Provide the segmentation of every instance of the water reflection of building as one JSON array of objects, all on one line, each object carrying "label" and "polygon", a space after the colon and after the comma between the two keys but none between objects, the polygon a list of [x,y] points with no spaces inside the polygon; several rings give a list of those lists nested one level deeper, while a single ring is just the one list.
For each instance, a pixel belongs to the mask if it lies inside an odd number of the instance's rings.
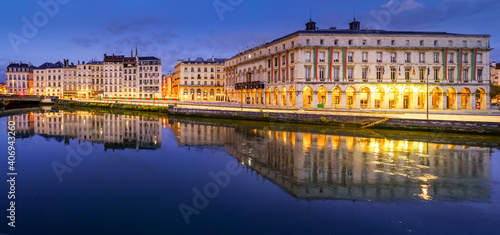
[{"label": "water reflection of building", "polygon": [[21,114],[22,115],[8,116],[7,119],[7,124],[11,121],[15,121],[16,125],[16,129],[15,130],[17,139],[18,138],[25,138],[33,136],[34,132],[34,127],[33,122],[34,114],[30,112],[31,113]]},{"label": "water reflection of building", "polygon": [[97,114],[86,112],[61,112],[30,113],[8,117],[8,121],[14,119],[18,122],[17,131],[28,131],[24,129],[31,127],[30,136],[35,135],[40,135],[49,138],[65,138],[67,141],[74,138],[80,141],[88,141],[104,144],[105,149],[123,149],[127,148],[138,149],[156,149],[161,147],[161,127],[162,123],[160,119],[147,117],[125,115],[109,114]]},{"label": "water reflection of building", "polygon": [[[393,140],[382,138],[369,138],[293,132],[225,127],[188,123],[172,123],[180,146],[223,144],[227,153],[236,158],[256,172],[278,185],[297,198],[306,199],[318,199],[322,198],[333,199],[363,200],[367,199],[384,200],[409,199],[418,197],[426,200],[443,199],[489,200],[488,180],[490,179],[490,148],[484,148],[431,143],[403,140]],[[211,134],[218,129],[225,134]]]}]

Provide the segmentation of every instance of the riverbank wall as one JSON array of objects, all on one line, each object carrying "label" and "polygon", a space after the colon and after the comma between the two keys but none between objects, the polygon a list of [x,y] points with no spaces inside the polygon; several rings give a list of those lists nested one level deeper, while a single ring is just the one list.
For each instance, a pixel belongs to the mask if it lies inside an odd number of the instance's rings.
[{"label": "riverbank wall", "polygon": [[381,129],[406,130],[418,131],[460,133],[492,135],[500,135],[500,117],[498,122],[483,122],[461,121],[435,120],[410,119],[398,118],[387,118],[380,114],[372,116],[368,115],[358,116],[348,113],[344,114],[332,114],[328,113],[320,114],[315,113],[313,114],[302,111],[288,112],[270,112],[266,109],[250,109],[250,111],[237,108],[202,107],[196,106],[191,107],[184,105],[180,106],[172,104],[153,105],[143,104],[139,105],[115,103],[102,103],[62,100],[55,105],[74,107],[83,107],[151,112],[162,113],[170,115],[215,118],[239,120],[245,120],[270,122],[306,124],[312,124],[330,126]]}]

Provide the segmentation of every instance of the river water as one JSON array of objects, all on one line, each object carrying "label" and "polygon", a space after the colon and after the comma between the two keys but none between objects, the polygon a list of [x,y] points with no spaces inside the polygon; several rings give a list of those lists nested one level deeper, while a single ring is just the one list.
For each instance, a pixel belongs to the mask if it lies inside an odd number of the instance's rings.
[{"label": "river water", "polygon": [[485,136],[379,130],[339,129],[329,127],[210,119],[158,116],[154,114],[124,114],[75,111],[46,110],[25,112],[0,118],[0,147],[5,154],[8,147],[7,132],[9,121],[16,121],[15,204],[16,228],[8,226],[9,191],[7,154],[2,155],[0,177],[0,233],[13,234],[492,234],[500,234],[500,154],[496,150],[500,145],[499,137]]}]

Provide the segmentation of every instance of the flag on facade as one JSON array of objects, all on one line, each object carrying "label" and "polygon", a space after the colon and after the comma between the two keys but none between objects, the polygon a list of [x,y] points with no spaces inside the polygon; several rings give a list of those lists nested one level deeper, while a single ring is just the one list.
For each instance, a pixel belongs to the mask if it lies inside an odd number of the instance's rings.
[{"label": "flag on facade", "polygon": [[401,68],[399,66],[399,71],[398,76],[401,76]]},{"label": "flag on facade", "polygon": [[383,67],[382,75],[386,74],[385,73],[385,67]]},{"label": "flag on facade", "polygon": [[428,70],[427,77],[429,77],[430,73],[430,67],[428,67],[427,70]]},{"label": "flag on facade", "polygon": [[415,67],[413,67],[412,74],[414,77],[415,73]]}]

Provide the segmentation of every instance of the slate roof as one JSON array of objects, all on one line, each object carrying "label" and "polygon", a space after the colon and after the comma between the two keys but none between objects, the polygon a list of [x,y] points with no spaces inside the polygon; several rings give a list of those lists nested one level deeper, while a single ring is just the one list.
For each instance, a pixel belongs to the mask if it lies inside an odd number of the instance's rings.
[{"label": "slate roof", "polygon": [[161,60],[155,57],[139,57],[139,60]]}]

